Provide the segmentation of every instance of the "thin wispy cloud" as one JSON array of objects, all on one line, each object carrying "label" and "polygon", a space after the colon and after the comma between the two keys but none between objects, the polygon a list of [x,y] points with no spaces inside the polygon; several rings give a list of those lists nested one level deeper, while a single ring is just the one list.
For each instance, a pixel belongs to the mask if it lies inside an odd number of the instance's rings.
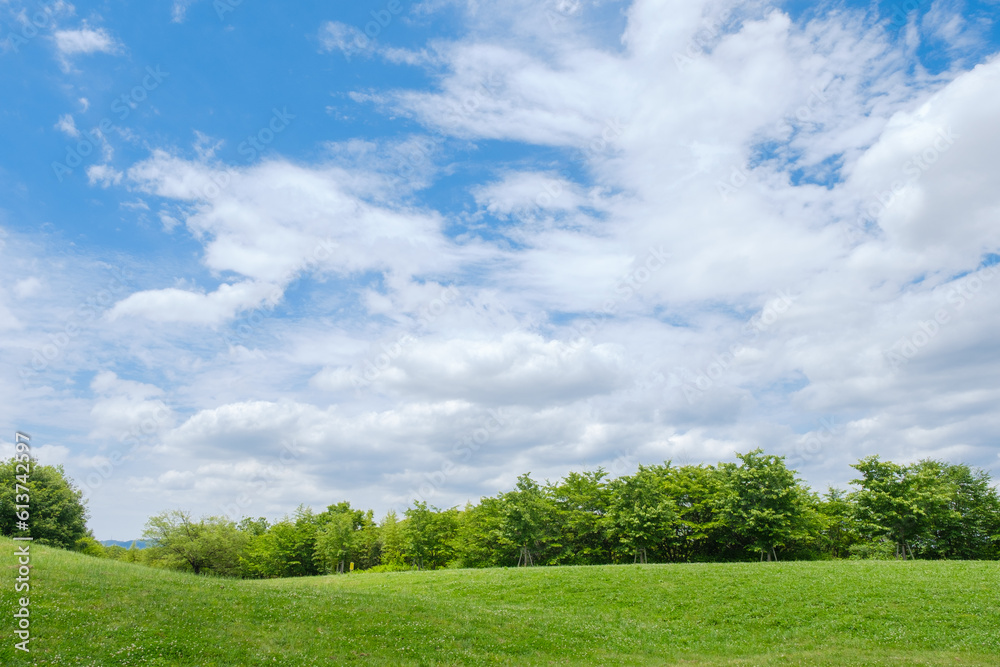
[{"label": "thin wispy cloud", "polygon": [[199,0],[174,0],[171,10],[171,20],[175,23],[183,23],[187,16],[187,11],[189,7],[197,2]]},{"label": "thin wispy cloud", "polygon": [[59,61],[64,69],[68,69],[75,58],[82,55],[89,55],[100,53],[116,55],[122,52],[124,47],[104,28],[93,29],[85,26],[77,29],[65,29],[57,30],[53,33],[53,37]]},{"label": "thin wispy cloud", "polygon": [[108,53],[113,54],[119,51],[120,45],[105,29],[80,28],[71,30],[59,30],[54,33],[55,42],[59,53],[64,56],[73,56],[79,54]]},{"label": "thin wispy cloud", "polygon": [[55,127],[67,135],[74,138],[80,136],[80,133],[75,124],[74,117],[70,114],[66,114],[59,117]]}]

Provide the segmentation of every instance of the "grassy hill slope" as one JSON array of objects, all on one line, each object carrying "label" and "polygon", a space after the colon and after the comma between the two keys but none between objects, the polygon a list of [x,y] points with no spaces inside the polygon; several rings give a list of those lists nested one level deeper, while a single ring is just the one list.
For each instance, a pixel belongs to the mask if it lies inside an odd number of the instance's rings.
[{"label": "grassy hill slope", "polygon": [[1,665],[149,665],[508,664],[531,665],[579,664],[860,665],[1000,665],[1000,564],[979,562],[854,562],[617,566],[414,572],[263,581],[220,580],[147,568],[33,546],[31,658],[13,650],[14,542],[0,537]]}]

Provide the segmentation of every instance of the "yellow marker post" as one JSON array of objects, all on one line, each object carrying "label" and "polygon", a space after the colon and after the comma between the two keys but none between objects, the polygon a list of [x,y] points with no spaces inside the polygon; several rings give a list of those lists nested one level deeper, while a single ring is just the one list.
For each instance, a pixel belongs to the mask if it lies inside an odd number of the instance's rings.
[{"label": "yellow marker post", "polygon": [[349,571],[352,572],[353,572],[354,568],[354,563],[352,562],[350,562],[350,567]]}]

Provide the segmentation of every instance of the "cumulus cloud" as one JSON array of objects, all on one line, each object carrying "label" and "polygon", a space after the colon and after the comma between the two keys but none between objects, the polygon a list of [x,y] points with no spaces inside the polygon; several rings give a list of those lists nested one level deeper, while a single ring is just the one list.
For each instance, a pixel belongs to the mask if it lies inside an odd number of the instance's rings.
[{"label": "cumulus cloud", "polygon": [[114,438],[116,444],[123,441],[131,434],[136,432],[155,433],[172,425],[173,417],[172,411],[161,398],[165,393],[159,388],[149,384],[121,379],[113,371],[102,371],[97,374],[91,383],[91,389],[97,397],[90,412],[94,426],[90,434],[91,438]]},{"label": "cumulus cloud", "polygon": [[[249,279],[240,286],[226,286],[204,298],[169,290],[157,296],[155,306],[144,296],[115,309],[117,314],[162,313],[159,317],[181,316],[186,307],[159,310],[159,306],[190,304],[202,322],[220,321],[242,308],[254,305],[272,292],[271,285],[282,289],[298,275],[309,273],[350,275],[375,270],[406,277],[431,269],[438,270],[459,266],[463,250],[451,246],[442,235],[438,216],[404,207],[382,207],[364,201],[373,181],[336,167],[307,168],[278,160],[239,170],[214,167],[201,162],[187,161],[159,151],[149,159],[132,167],[127,175],[137,188],[155,195],[196,205],[184,223],[195,236],[205,239],[205,264],[215,271],[233,271]],[[216,314],[208,317],[206,307]]]},{"label": "cumulus cloud", "polygon": [[441,399],[461,399],[492,405],[522,404],[540,408],[551,403],[571,402],[582,398],[610,393],[625,384],[627,376],[623,364],[623,351],[612,345],[594,345],[587,341],[576,341],[576,345],[560,341],[547,341],[535,334],[514,331],[497,340],[471,340],[451,339],[438,342],[421,341],[401,356],[392,372],[386,373],[385,384],[409,395],[426,395]]},{"label": "cumulus cloud", "polygon": [[[630,7],[622,52],[574,46],[570,37],[539,50],[523,32],[488,42],[469,37],[440,48],[449,65],[437,91],[396,92],[395,107],[450,135],[564,147],[584,159],[599,216],[562,230],[533,224],[530,198],[519,175],[474,190],[479,204],[490,213],[516,217],[519,249],[499,283],[511,292],[528,293],[549,312],[596,312],[600,339],[624,343],[650,401],[655,391],[666,419],[697,429],[699,437],[746,447],[726,423],[746,425],[749,418],[776,419],[774,401],[787,400],[809,415],[855,413],[867,405],[893,423],[931,420],[942,425],[960,417],[939,411],[890,416],[913,400],[913,372],[921,375],[929,394],[966,393],[957,376],[986,377],[980,353],[989,328],[983,314],[952,320],[903,368],[892,369],[886,354],[905,337],[912,337],[956,288],[953,276],[974,270],[1000,246],[994,225],[997,197],[986,184],[994,170],[995,136],[985,125],[995,114],[994,59],[950,81],[907,71],[905,55],[883,32],[848,12],[801,25],[776,11],[720,15],[715,7],[637,2]],[[800,458],[814,469],[879,449],[914,456],[954,451],[944,429],[901,444],[881,430],[860,429],[849,419],[828,446],[836,456]],[[776,294],[792,294],[795,305],[764,327],[760,324]],[[650,246],[672,257],[655,271],[641,271]],[[767,432],[774,445],[794,449],[797,433]],[[479,27],[513,20],[480,13]],[[985,439],[966,451],[983,462]],[[703,388],[686,397],[682,390],[700,378]],[[631,325],[616,321],[624,312],[632,316]]]},{"label": "cumulus cloud", "polygon": [[[579,413],[566,406],[543,411],[520,408],[487,408],[460,400],[456,401],[411,402],[398,408],[350,412],[334,407],[323,409],[307,403],[254,401],[234,403],[199,412],[165,436],[161,456],[179,479],[189,470],[198,470],[197,498],[212,498],[222,512],[249,511],[248,507],[280,507],[296,499],[319,504],[341,496],[384,509],[395,505],[400,509],[417,497],[441,504],[455,504],[475,497],[485,478],[489,487],[511,484],[521,466],[532,466],[539,475],[559,468],[567,460],[609,464],[642,435],[626,423],[579,421]],[[671,445],[661,442],[648,450],[663,455]],[[182,451],[187,465],[176,463]]]},{"label": "cumulus cloud", "polygon": [[994,59],[958,77],[939,93],[915,110],[899,113],[890,120],[878,141],[858,162],[851,175],[851,184],[865,196],[862,214],[875,219],[886,234],[889,243],[923,255],[929,268],[949,272],[974,268],[984,255],[1000,248],[1000,232],[995,223],[1000,207],[1000,197],[983,185],[1000,177],[1000,169],[994,157],[1000,146],[1000,137],[993,129],[993,120],[1000,111],[1000,96],[986,93],[1000,84],[1000,60]]}]

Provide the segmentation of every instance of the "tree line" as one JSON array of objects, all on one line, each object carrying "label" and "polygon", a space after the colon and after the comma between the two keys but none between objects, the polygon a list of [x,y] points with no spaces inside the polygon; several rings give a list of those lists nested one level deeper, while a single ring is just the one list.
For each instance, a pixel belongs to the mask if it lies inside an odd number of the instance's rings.
[{"label": "tree line", "polygon": [[414,569],[627,563],[859,558],[898,559],[1000,559],[1000,498],[987,473],[969,466],[927,459],[905,466],[871,456],[852,465],[858,473],[851,491],[830,488],[824,495],[812,492],[785,464],[784,458],[756,450],[738,456],[738,462],[713,465],[641,465],[634,474],[611,479],[604,470],[571,473],[557,482],[540,483],[524,473],[511,490],[463,507],[440,509],[418,500],[400,516],[392,511],[376,522],[373,511],[354,508],[346,500],[318,512],[301,505],[294,515],[275,522],[249,516],[238,522],[219,517],[193,518],[183,511],[168,511],[149,519],[143,537],[153,545],[143,550],[106,547],[106,556],[200,573],[251,578],[293,577],[344,572]]},{"label": "tree line", "polygon": [[[823,495],[812,492],[780,458],[758,449],[738,456],[738,462],[713,465],[641,465],[634,474],[611,479],[605,471],[572,472],[559,481],[542,483],[522,474],[513,489],[462,507],[440,509],[417,500],[400,516],[391,511],[376,522],[373,511],[354,508],[345,500],[318,512],[304,506],[279,521],[248,517],[237,522],[221,517],[194,518],[181,510],[166,511],[148,519],[143,536],[151,546],[141,549],[99,545],[86,530],[83,497],[64,476],[61,468],[37,466],[33,475],[36,540],[94,555],[206,574],[251,578],[293,577],[343,572],[470,567],[851,558],[1000,559],[1000,498],[987,473],[966,465],[926,459],[906,466],[872,456],[857,461],[853,490],[830,489]],[[8,498],[13,465],[0,464],[0,532],[13,535],[13,497]]]}]

